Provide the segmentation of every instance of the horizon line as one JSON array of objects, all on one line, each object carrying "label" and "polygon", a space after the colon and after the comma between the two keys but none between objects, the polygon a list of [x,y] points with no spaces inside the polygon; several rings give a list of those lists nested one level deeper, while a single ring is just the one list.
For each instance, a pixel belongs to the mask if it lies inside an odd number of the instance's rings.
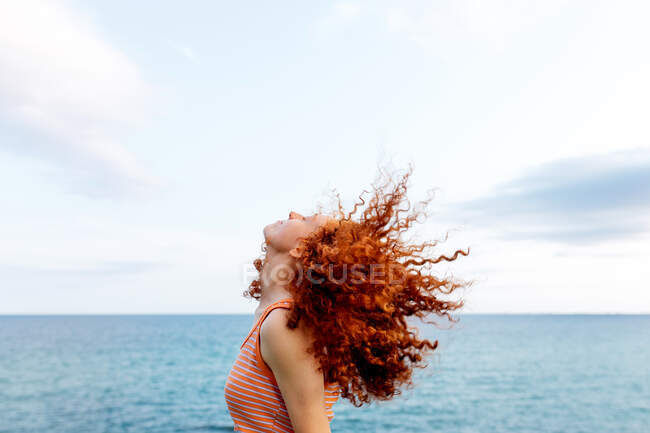
[{"label": "horizon line", "polygon": [[[238,315],[247,316],[254,315],[254,313],[240,313],[196,312],[140,312],[134,313],[130,312],[88,313],[6,313],[0,312],[0,317],[17,316],[192,316],[194,315],[199,316]],[[610,312],[582,312],[578,311],[574,312],[527,312],[471,312],[451,313],[452,316],[473,315],[650,315],[650,311],[630,312],[618,312],[614,311]],[[406,316],[410,318],[415,316]]]}]

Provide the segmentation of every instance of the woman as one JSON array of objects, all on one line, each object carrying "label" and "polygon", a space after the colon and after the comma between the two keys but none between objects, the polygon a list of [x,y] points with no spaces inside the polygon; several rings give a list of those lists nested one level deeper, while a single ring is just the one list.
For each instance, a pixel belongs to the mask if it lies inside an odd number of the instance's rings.
[{"label": "woman", "polygon": [[[405,198],[407,182],[413,167],[395,185],[390,178],[381,186],[373,185],[374,194],[358,219],[351,218],[365,202],[362,194],[350,213],[344,214],[339,197],[338,210],[332,216],[319,213],[307,216],[291,211],[287,220],[280,220],[264,228],[264,258],[254,261],[260,277],[252,282],[245,295],[260,301],[255,313],[255,323],[241,346],[239,355],[226,380],[225,397],[236,431],[316,433],[330,432],[329,424],[334,416],[332,406],[340,395],[358,407],[374,399],[387,400],[399,394],[402,385],[412,385],[411,376],[414,367],[419,367],[427,350],[435,350],[438,342],[417,338],[417,331],[408,327],[406,319],[412,315],[422,319],[431,312],[455,321],[448,312],[461,308],[464,302],[441,299],[456,289],[471,284],[432,276],[424,272],[427,267],[442,260],[451,261],[470,252],[458,250],[451,256],[432,257],[424,251],[438,242],[410,244],[401,237],[423,211],[399,208]],[[429,199],[418,203],[426,207]]]}]

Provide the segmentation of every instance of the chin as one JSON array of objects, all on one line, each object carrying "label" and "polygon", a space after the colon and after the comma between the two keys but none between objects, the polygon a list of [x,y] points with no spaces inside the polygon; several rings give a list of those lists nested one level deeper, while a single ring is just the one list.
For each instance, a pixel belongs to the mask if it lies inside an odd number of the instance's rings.
[{"label": "chin", "polygon": [[268,241],[269,237],[269,234],[273,231],[274,225],[275,224],[270,224],[266,226],[265,226],[263,230],[264,239]]},{"label": "chin", "polygon": [[263,234],[266,242],[268,242],[270,238],[269,237],[281,223],[280,219],[277,222],[266,225],[263,230]]}]

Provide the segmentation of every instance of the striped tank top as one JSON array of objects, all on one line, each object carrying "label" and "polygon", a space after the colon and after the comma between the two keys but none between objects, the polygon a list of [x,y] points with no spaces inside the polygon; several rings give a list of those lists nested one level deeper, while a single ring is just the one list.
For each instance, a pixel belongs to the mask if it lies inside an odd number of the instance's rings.
[{"label": "striped tank top", "polygon": [[[290,433],[294,432],[282,395],[272,371],[262,358],[260,350],[259,339],[261,325],[268,314],[275,308],[290,308],[294,298],[285,298],[269,305],[257,320],[240,347],[240,351],[227,377],[224,392],[228,410],[234,422],[234,431],[258,433]],[[325,403],[327,416],[330,423],[334,416],[332,407],[338,398],[340,389],[338,383],[325,385]]]}]

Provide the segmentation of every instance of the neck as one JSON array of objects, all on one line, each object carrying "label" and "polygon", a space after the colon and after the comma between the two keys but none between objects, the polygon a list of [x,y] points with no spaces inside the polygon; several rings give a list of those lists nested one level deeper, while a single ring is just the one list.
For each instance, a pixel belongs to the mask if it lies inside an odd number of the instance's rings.
[{"label": "neck", "polygon": [[[288,289],[288,284],[296,276],[295,265],[295,259],[290,256],[288,252],[280,252],[276,250],[271,246],[267,246],[267,251],[264,263],[260,274],[261,290],[261,296],[259,300],[259,308],[263,308],[281,299],[292,297],[291,293]],[[287,277],[291,274],[291,280]]]}]

